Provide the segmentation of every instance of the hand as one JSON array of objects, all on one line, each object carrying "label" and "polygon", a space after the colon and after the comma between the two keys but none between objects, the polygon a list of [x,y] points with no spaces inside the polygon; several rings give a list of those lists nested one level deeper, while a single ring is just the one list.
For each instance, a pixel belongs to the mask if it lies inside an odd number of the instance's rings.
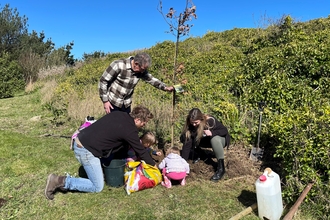
[{"label": "hand", "polygon": [[212,132],[209,130],[204,130],[204,134],[207,136],[212,136]]},{"label": "hand", "polygon": [[108,114],[112,111],[110,110],[114,108],[113,107],[109,101],[107,102],[105,102],[103,103],[105,112],[107,113],[105,114]]},{"label": "hand", "polygon": [[157,157],[158,156],[161,156],[163,154],[160,152],[156,152]]},{"label": "hand", "polygon": [[172,92],[174,89],[174,87],[172,86],[168,87],[165,87],[164,89],[165,91]]}]

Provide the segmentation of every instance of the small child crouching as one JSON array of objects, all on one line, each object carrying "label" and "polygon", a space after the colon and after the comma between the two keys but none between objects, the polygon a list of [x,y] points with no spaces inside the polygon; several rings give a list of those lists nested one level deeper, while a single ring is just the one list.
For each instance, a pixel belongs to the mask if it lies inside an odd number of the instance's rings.
[{"label": "small child crouching", "polygon": [[168,151],[166,157],[162,160],[158,166],[160,170],[162,170],[163,177],[164,181],[161,182],[162,185],[167,188],[171,188],[172,186],[171,180],[178,180],[182,186],[185,185],[186,181],[185,179],[190,170],[189,164],[180,155],[180,151],[178,147],[171,147]]}]

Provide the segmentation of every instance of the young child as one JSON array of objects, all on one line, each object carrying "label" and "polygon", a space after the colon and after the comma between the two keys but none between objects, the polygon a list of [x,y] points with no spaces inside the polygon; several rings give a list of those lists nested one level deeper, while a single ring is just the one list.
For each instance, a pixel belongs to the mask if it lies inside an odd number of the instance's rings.
[{"label": "young child", "polygon": [[189,174],[190,170],[189,164],[180,155],[180,151],[178,147],[171,147],[168,151],[166,156],[161,162],[158,166],[162,171],[164,181],[160,183],[165,187],[170,189],[172,185],[171,180],[179,180],[181,185],[185,185],[186,181],[185,180],[187,174]]},{"label": "young child", "polygon": [[[145,132],[140,138],[140,140],[143,146],[145,147],[148,152],[149,150],[150,155],[154,155],[161,156],[161,152],[153,150],[151,147],[152,145],[156,144],[156,136],[151,132]],[[128,156],[128,158],[126,160],[127,162],[132,161],[140,160],[139,159],[136,155],[135,151],[130,147],[127,154]]]}]

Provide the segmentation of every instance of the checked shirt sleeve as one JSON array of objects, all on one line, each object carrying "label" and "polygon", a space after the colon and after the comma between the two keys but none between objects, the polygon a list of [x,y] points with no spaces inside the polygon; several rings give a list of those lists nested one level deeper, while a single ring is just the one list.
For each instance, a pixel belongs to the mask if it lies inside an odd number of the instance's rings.
[{"label": "checked shirt sleeve", "polygon": [[116,62],[112,62],[109,67],[105,70],[100,79],[98,87],[99,89],[99,95],[102,101],[105,102],[109,101],[108,98],[108,89],[111,85],[118,75],[120,71],[120,63]]},{"label": "checked shirt sleeve", "polygon": [[161,90],[165,90],[166,84],[161,81],[158,79],[154,77],[149,73],[147,72],[142,78],[144,81],[148,83]]}]

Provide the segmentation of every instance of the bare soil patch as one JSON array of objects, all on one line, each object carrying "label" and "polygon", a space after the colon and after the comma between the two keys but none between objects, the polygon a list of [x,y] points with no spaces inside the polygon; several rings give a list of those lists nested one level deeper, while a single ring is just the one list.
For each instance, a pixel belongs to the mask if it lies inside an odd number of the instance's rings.
[{"label": "bare soil patch", "polygon": [[[251,178],[251,182],[255,181],[262,173],[264,169],[267,165],[262,161],[253,161],[250,157],[250,149],[248,149],[242,145],[233,145],[225,150],[225,164],[226,172],[223,178],[225,180],[238,178],[243,177]],[[213,153],[212,149],[206,148],[202,148],[202,153],[199,154],[200,160],[196,163],[193,162],[193,160],[189,160],[190,168],[191,172],[187,178],[187,181],[191,181],[199,179],[203,179],[208,180],[212,177],[216,169],[217,165],[216,159]],[[159,164],[164,157],[164,156],[153,156],[154,160]]]}]

